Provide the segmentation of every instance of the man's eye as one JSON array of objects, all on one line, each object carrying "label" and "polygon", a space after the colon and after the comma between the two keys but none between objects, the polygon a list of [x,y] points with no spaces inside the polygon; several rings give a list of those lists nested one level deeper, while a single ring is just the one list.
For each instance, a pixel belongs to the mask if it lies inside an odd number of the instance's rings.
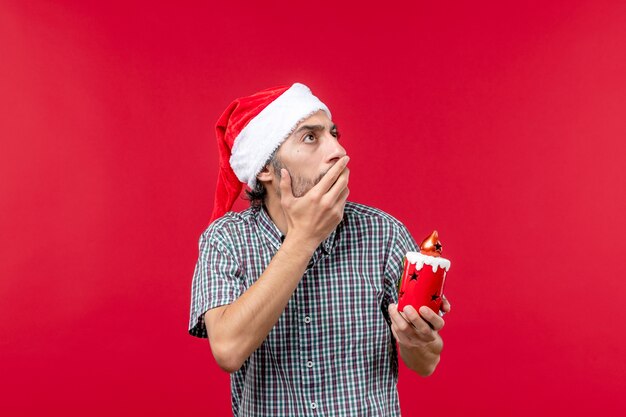
[{"label": "man's eye", "polygon": [[303,137],[303,142],[311,142],[315,140],[315,136],[312,134],[308,134]]},{"label": "man's eye", "polygon": [[335,138],[339,140],[339,139],[341,136],[339,132],[337,131],[332,131],[331,133]]}]

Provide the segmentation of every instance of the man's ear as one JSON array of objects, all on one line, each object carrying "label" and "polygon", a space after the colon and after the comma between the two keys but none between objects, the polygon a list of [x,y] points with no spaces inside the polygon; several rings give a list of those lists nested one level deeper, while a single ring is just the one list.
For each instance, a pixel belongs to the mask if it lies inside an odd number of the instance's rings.
[{"label": "man's ear", "polygon": [[270,182],[274,179],[274,174],[273,170],[269,169],[269,165],[266,165],[257,175],[256,177],[258,181],[263,182]]}]

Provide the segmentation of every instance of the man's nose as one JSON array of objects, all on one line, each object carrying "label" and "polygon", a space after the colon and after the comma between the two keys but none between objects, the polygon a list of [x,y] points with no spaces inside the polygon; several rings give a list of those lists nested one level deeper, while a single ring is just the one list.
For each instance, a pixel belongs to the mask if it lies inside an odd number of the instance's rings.
[{"label": "man's nose", "polygon": [[327,136],[328,156],[328,160],[331,162],[335,162],[347,154],[345,150],[336,137],[329,133]]}]

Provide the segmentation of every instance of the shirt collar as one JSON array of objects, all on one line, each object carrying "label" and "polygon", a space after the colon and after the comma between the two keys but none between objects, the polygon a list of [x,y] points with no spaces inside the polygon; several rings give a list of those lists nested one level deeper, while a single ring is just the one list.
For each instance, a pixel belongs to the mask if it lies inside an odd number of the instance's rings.
[{"label": "shirt collar", "polygon": [[[264,205],[258,209],[257,221],[262,234],[266,240],[275,250],[279,249],[284,239],[284,236],[272,220]],[[332,251],[335,240],[337,234],[337,230],[343,225],[343,218],[340,223],[320,245],[316,251],[317,253],[320,249],[328,254]]]},{"label": "shirt collar", "polygon": [[277,251],[282,243],[283,238],[282,234],[278,228],[274,223],[266,210],[265,205],[258,208],[257,222],[262,235],[269,244]]}]

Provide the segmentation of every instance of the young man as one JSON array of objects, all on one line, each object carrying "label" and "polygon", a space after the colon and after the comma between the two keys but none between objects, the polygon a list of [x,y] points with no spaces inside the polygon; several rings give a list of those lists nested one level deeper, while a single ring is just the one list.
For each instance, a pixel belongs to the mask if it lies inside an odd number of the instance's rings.
[{"label": "young man", "polygon": [[[398,369],[396,340],[404,363],[423,377],[432,374],[439,360],[443,342],[438,333],[445,323],[437,313],[424,306],[407,306],[402,314],[397,311],[397,288],[405,252],[419,250],[409,232],[398,220],[380,210],[347,201],[349,176],[348,159],[328,108],[302,84],[270,89],[233,101],[216,124],[221,161],[212,222],[199,239],[199,257],[193,279],[189,334],[209,339],[212,352],[220,367],[231,374],[232,409],[235,416],[365,415],[400,416],[397,388]],[[249,185],[254,204],[242,213],[229,212],[244,183]],[[450,311],[450,304],[444,300],[443,311]]]}]

